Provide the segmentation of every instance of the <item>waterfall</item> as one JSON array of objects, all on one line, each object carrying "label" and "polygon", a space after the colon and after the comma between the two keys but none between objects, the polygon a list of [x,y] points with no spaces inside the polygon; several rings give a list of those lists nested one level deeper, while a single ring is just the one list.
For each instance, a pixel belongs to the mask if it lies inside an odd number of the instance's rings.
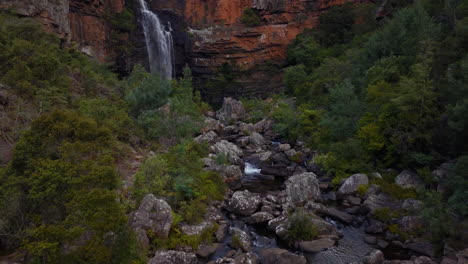
[{"label": "waterfall", "polygon": [[141,8],[142,18],[142,23],[149,60],[150,71],[153,73],[159,73],[169,79],[173,77],[174,71],[174,58],[173,41],[171,33],[172,29],[169,21],[167,26],[162,25],[157,15],[151,11],[149,9],[145,0],[139,0]]}]

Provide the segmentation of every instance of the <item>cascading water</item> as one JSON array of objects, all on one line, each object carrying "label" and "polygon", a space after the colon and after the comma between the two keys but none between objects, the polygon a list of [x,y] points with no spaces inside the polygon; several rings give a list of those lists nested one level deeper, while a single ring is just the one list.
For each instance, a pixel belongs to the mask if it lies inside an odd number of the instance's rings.
[{"label": "cascading water", "polygon": [[162,25],[157,15],[151,11],[149,9],[145,0],[139,0],[141,8],[142,18],[142,25],[144,33],[149,61],[150,71],[153,73],[159,73],[169,79],[173,77],[174,69],[174,60],[173,39],[171,33],[172,29],[170,23],[168,22],[167,26]]}]

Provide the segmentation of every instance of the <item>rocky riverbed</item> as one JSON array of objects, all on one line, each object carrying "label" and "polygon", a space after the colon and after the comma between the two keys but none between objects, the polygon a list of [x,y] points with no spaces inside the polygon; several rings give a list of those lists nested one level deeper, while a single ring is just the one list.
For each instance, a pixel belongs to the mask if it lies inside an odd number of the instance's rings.
[{"label": "rocky riverbed", "polygon": [[[315,153],[300,142],[290,144],[279,142],[272,128],[273,121],[265,119],[255,124],[242,122],[247,115],[241,103],[230,98],[225,98],[223,106],[218,112],[209,114],[205,121],[203,133],[194,140],[210,144],[211,153],[204,161],[206,170],[219,171],[229,188],[224,201],[212,204],[203,222],[197,225],[181,225],[180,230],[189,235],[199,234],[208,227],[216,227],[216,243],[201,245],[198,249],[188,248],[155,252],[149,263],[155,264],[178,263],[229,263],[242,264],[269,263],[274,264],[336,263],[362,263],[375,264],[379,263],[430,264],[434,263],[453,264],[468,263],[468,249],[456,252],[447,247],[443,257],[436,258],[432,244],[415,235],[404,235],[424,227],[417,213],[421,208],[422,202],[414,199],[398,200],[385,193],[378,185],[369,185],[371,179],[381,177],[378,173],[350,175],[337,186],[332,186],[331,182],[314,162]],[[140,242],[145,247],[149,243],[144,230],[151,229],[161,236],[167,236],[172,222],[170,207],[164,200],[150,195],[146,196],[138,210],[131,215],[130,224],[136,231]],[[312,221],[319,234],[312,240],[286,243],[291,212],[301,207],[313,216]],[[396,184],[402,187],[418,188],[422,183],[416,174],[403,170],[396,178]],[[384,221],[375,214],[383,209],[401,212],[405,214],[392,216],[388,221]],[[358,193],[359,186],[368,186],[367,191]],[[438,173],[444,174],[443,167]]]}]

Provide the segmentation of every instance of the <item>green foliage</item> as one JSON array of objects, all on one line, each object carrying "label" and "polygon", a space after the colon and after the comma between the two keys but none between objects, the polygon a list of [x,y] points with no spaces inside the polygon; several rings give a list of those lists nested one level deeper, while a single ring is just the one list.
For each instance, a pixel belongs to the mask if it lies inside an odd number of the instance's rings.
[{"label": "green foliage", "polygon": [[313,240],[318,234],[318,229],[312,220],[313,216],[312,214],[308,213],[302,209],[297,209],[293,214],[288,217],[287,240],[291,243],[302,240]]},{"label": "green foliage", "polygon": [[357,191],[358,195],[362,197],[364,197],[367,192],[367,191],[369,187],[369,185],[367,184],[362,184],[358,186]]},{"label": "green foliage", "polygon": [[246,9],[245,8],[241,17],[241,22],[247,26],[250,27],[254,27],[259,26],[261,22],[260,17],[256,14],[254,10],[247,8]]},{"label": "green foliage", "polygon": [[207,227],[198,235],[194,235],[190,236],[182,233],[175,224],[173,226],[169,235],[168,239],[162,239],[157,237],[150,231],[148,232],[148,236],[156,249],[176,249],[182,246],[189,246],[192,248],[198,248],[202,244],[206,244],[211,243],[215,241],[214,234],[220,226],[216,224]]},{"label": "green foliage", "polygon": [[[10,213],[4,221],[8,222],[7,231],[21,234],[22,245],[31,255],[33,260],[51,263],[74,263],[85,261],[89,263],[111,263],[114,253],[123,257],[118,263],[128,263],[136,252],[134,247],[130,246],[117,253],[113,247],[118,245],[112,242],[104,243],[104,235],[109,232],[114,232],[117,236],[130,234],[126,230],[126,217],[122,207],[116,200],[117,175],[114,169],[114,159],[110,154],[113,141],[109,130],[98,126],[94,120],[80,116],[76,112],[57,110],[48,114],[44,114],[32,123],[31,129],[25,132],[16,146],[13,158],[7,170],[5,181],[1,184],[2,194],[0,198],[1,209]],[[61,245],[74,244],[81,239],[81,243],[67,253],[61,250]],[[15,224],[18,214],[22,215],[21,225]]]},{"label": "green foliage", "polygon": [[120,13],[115,14],[108,18],[108,20],[114,28],[126,32],[131,32],[135,30],[136,26],[136,22],[135,17],[133,13],[130,9],[126,8]]},{"label": "green foliage", "polygon": [[223,152],[222,152],[218,154],[217,153],[215,160],[218,165],[225,165],[229,164],[229,162],[227,154]]},{"label": "green foliage", "polygon": [[271,114],[271,116],[275,122],[273,128],[276,132],[292,142],[296,141],[298,139],[300,131],[300,121],[296,111],[292,103],[284,102],[279,102],[278,106],[275,108]]},{"label": "green foliage", "polygon": [[242,246],[242,242],[240,236],[238,234],[234,234],[231,238],[231,242],[230,244],[233,248],[240,249],[241,249],[243,245]]},{"label": "green foliage", "polygon": [[448,203],[455,212],[463,216],[468,216],[468,205],[466,202],[468,198],[468,156],[465,155],[458,158],[457,162],[451,172],[450,179],[450,185],[453,191],[452,195],[448,198]]},{"label": "green foliage", "polygon": [[375,179],[374,183],[380,186],[382,190],[382,192],[386,193],[393,197],[393,198],[402,200],[410,198],[416,198],[419,196],[418,195],[414,189],[410,188],[404,188],[396,184],[395,184],[393,180],[390,181],[385,179]]},{"label": "green foliage", "polygon": [[351,41],[353,37],[352,27],[354,23],[353,7],[349,4],[338,6],[333,6],[329,11],[325,12],[319,16],[319,28],[318,35],[319,41],[322,45],[326,46],[330,46],[341,43],[345,43]]},{"label": "green foliage", "polygon": [[374,217],[379,220],[383,222],[388,223],[393,219],[399,217],[399,212],[397,211],[395,211],[387,207],[383,207],[381,208],[377,208],[373,213]]}]

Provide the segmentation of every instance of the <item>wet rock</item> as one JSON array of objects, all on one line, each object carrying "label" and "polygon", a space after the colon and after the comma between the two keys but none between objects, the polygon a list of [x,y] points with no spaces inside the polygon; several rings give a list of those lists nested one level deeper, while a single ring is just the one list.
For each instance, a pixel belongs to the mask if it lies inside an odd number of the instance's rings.
[{"label": "wet rock", "polygon": [[376,250],[368,254],[365,258],[364,263],[367,264],[382,264],[384,260],[384,255],[381,250]]},{"label": "wet rock", "polygon": [[240,158],[243,154],[242,150],[234,144],[225,140],[221,140],[211,147],[211,149],[214,153],[218,154],[223,153],[227,156],[230,163],[235,164],[241,164],[242,162]]},{"label": "wet rock", "polygon": [[306,264],[307,262],[305,257],[295,254],[284,249],[274,248],[270,248],[268,249],[264,249],[259,252],[261,256],[264,261],[261,263],[270,264]]},{"label": "wet rock", "polygon": [[167,202],[161,199],[157,199],[153,194],[146,194],[143,199],[138,210],[132,213],[129,218],[130,226],[135,229],[152,230],[158,237],[163,238],[167,238],[173,221],[172,211],[171,208]]},{"label": "wet rock", "polygon": [[242,102],[236,100],[229,97],[225,97],[221,109],[216,112],[216,116],[218,120],[225,124],[228,124],[234,121],[237,121],[241,119],[245,116],[245,110],[243,106],[242,107]]},{"label": "wet rock", "polygon": [[365,185],[369,184],[369,181],[367,175],[363,174],[354,174],[345,180],[338,190],[337,193],[338,196],[342,196],[346,195],[351,194],[357,191],[359,185]]},{"label": "wet rock", "polygon": [[355,205],[360,205],[361,203],[361,199],[357,197],[351,196],[347,196],[346,198],[346,202],[347,200],[350,204]]},{"label": "wet rock", "polygon": [[216,252],[217,248],[222,245],[218,243],[212,243],[214,244],[205,245],[201,245],[196,252],[196,256],[197,255],[203,258],[206,258]]},{"label": "wet rock", "polygon": [[320,191],[317,178],[314,173],[308,172],[310,173],[305,173],[297,175],[292,176],[285,182],[288,201],[295,205],[300,205],[305,203],[308,201],[313,201],[320,198]]},{"label": "wet rock", "polygon": [[243,250],[245,252],[250,252],[252,248],[252,239],[250,235],[246,232],[238,228],[230,228],[231,239],[230,246],[234,248],[238,248]]},{"label": "wet rock", "polygon": [[270,166],[262,166],[261,169],[261,173],[265,175],[270,175],[282,177],[286,177],[290,175],[290,174],[285,166],[279,165],[274,165]]},{"label": "wet rock", "polygon": [[252,224],[264,223],[274,218],[272,214],[267,212],[258,212],[256,213],[255,213],[246,220],[247,223]]},{"label": "wet rock", "polygon": [[336,241],[328,238],[321,238],[323,239],[319,239],[311,241],[305,241],[299,242],[299,247],[302,251],[310,253],[316,253],[322,251],[331,247],[334,246],[334,245]]},{"label": "wet rock", "polygon": [[203,134],[195,138],[194,141],[196,141],[198,143],[203,143],[205,142],[213,144],[214,143],[220,140],[219,139],[219,138],[215,131],[210,131],[208,132]]},{"label": "wet rock", "polygon": [[224,239],[226,235],[228,229],[228,225],[225,223],[221,223],[223,224],[220,224],[218,229],[215,234],[216,239],[218,242],[222,242]]},{"label": "wet rock", "polygon": [[405,170],[399,174],[395,179],[395,184],[396,184],[404,188],[423,188],[424,184],[422,180],[414,173],[407,170]]},{"label": "wet rock", "polygon": [[247,190],[243,191],[236,191],[226,205],[226,209],[229,211],[239,215],[248,216],[252,215],[258,208],[261,201],[259,194],[252,193]]},{"label": "wet rock", "polygon": [[345,212],[338,210],[335,208],[328,208],[328,209],[325,214],[336,220],[349,224],[353,222],[354,217],[351,215]]},{"label": "wet rock", "polygon": [[198,260],[195,254],[191,253],[188,253],[180,251],[168,250],[169,251],[162,250],[160,250],[155,252],[155,256],[147,263],[150,264],[172,264],[176,263],[185,264],[197,264]]}]

